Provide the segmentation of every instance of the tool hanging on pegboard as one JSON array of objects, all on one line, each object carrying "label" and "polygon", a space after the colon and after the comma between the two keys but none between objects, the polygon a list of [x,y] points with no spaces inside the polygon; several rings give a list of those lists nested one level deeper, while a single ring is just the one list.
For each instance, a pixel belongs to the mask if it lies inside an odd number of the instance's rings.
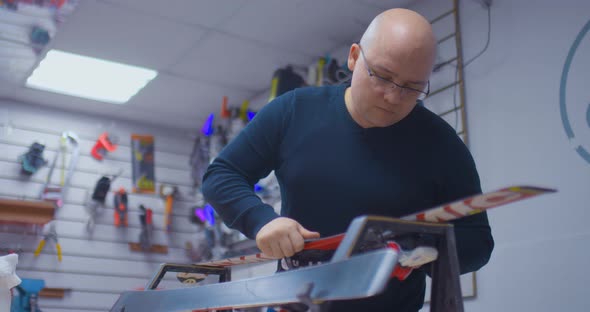
[{"label": "tool hanging on pegboard", "polygon": [[201,184],[203,176],[210,162],[210,138],[213,133],[214,114],[212,112],[208,117],[203,124],[194,142],[193,147],[189,161],[189,165],[191,166],[191,177],[193,181],[193,187],[198,190]]},{"label": "tool hanging on pegboard", "polygon": [[118,137],[110,135],[106,132],[103,132],[99,137],[91,150],[91,155],[97,160],[103,160],[107,152],[114,152],[117,148]]},{"label": "tool hanging on pegboard", "polygon": [[307,83],[311,85],[321,86],[326,85],[335,85],[345,83],[349,83],[352,77],[352,72],[346,67],[346,63],[339,65],[337,60],[329,55],[319,58],[317,63],[309,66],[308,70]]},{"label": "tool hanging on pegboard", "polygon": [[220,117],[217,122],[213,123],[214,131],[210,136],[209,145],[210,159],[211,161],[216,158],[223,148],[227,143],[227,131],[229,127],[231,115],[228,105],[228,97],[224,95],[221,107]]},{"label": "tool hanging on pegboard", "polygon": [[165,200],[164,226],[166,231],[169,232],[171,228],[172,224],[172,214],[174,199],[176,195],[177,197],[178,192],[178,188],[176,186],[165,184],[160,184],[160,194]]},{"label": "tool hanging on pegboard", "polygon": [[148,208],[141,204],[139,208],[141,212],[139,216],[141,227],[141,231],[139,235],[139,242],[129,242],[128,245],[130,250],[138,252],[144,252],[155,253],[168,254],[168,246],[153,243],[153,239],[152,235],[153,229],[153,213],[152,209]]},{"label": "tool hanging on pegboard", "polygon": [[286,66],[285,68],[281,68],[276,70],[273,74],[271,82],[271,88],[269,97],[268,101],[270,102],[275,98],[287,92],[296,88],[303,87],[305,84],[305,80],[298,74],[294,71],[292,66]]},{"label": "tool hanging on pegboard", "polygon": [[203,207],[198,206],[191,208],[190,221],[198,226],[198,230],[193,240],[184,242],[187,256],[193,261],[203,261],[210,260],[213,256],[213,249],[216,243],[215,238],[216,238],[215,231],[215,213],[211,205],[208,204]]},{"label": "tool hanging on pegboard", "polygon": [[124,188],[120,188],[115,194],[114,199],[114,224],[117,228],[122,226],[127,227],[128,225],[128,196],[126,191]]},{"label": "tool hanging on pegboard", "polygon": [[46,146],[37,142],[34,142],[29,148],[29,150],[23,155],[19,156],[18,160],[21,165],[21,172],[23,175],[30,176],[37,172],[39,169],[47,164],[47,160],[44,159],[43,154],[45,147]]},{"label": "tool hanging on pegboard", "polygon": [[17,10],[19,7],[19,5],[27,5],[50,9],[50,10],[54,10],[61,9],[64,5],[68,3],[76,2],[78,1],[66,0],[0,0],[0,7],[5,6],[10,9]]},{"label": "tool hanging on pegboard", "polygon": [[[77,163],[79,156],[79,140],[77,135],[72,132],[68,131],[63,133],[60,138],[60,145],[55,155],[41,194],[41,199],[54,202],[58,208],[63,206],[63,202]],[[56,185],[51,183],[53,173],[59,157],[61,157],[60,176],[60,182]],[[70,157],[66,173],[66,163],[68,150],[71,150]]]},{"label": "tool hanging on pegboard", "polygon": [[139,240],[141,248],[145,250],[149,250],[151,246],[152,242],[153,218],[153,213],[152,209],[148,208],[146,209],[144,205],[140,205],[141,214],[140,215],[140,221],[142,229],[141,230]]},{"label": "tool hanging on pegboard", "polygon": [[101,207],[104,208],[107,196],[111,186],[118,176],[122,174],[123,170],[124,169],[120,169],[118,173],[111,176],[102,176],[97,182],[90,198],[85,206],[89,215],[89,218],[86,224],[86,229],[89,233],[93,231],[95,224],[95,220],[98,213],[98,209]]},{"label": "tool hanging on pegboard", "polygon": [[44,230],[43,237],[39,243],[34,253],[34,257],[38,257],[45,246],[46,242],[53,241],[56,249],[58,261],[62,262],[62,251],[60,243],[59,245],[58,237],[56,229],[55,221],[51,221],[45,225]]}]

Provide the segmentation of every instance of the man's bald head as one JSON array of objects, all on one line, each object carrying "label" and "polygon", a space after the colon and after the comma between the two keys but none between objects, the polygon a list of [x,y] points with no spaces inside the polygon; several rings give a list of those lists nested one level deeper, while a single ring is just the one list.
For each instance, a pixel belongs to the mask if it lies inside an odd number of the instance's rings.
[{"label": "man's bald head", "polygon": [[396,57],[406,58],[411,56],[415,59],[420,59],[425,62],[434,63],[436,52],[436,41],[430,23],[421,15],[413,11],[405,9],[390,9],[376,16],[366,30],[361,39],[360,43],[365,51],[374,50],[382,51]]},{"label": "man's bald head", "polygon": [[430,23],[423,17],[417,13],[406,9],[390,9],[376,16],[365,32],[361,40],[360,45],[355,43],[351,45],[347,62],[348,67],[353,73],[350,86],[345,95],[345,101],[348,110],[354,120],[362,127],[385,127],[395,124],[407,116],[416,105],[420,92],[426,94],[436,55],[436,41]]}]

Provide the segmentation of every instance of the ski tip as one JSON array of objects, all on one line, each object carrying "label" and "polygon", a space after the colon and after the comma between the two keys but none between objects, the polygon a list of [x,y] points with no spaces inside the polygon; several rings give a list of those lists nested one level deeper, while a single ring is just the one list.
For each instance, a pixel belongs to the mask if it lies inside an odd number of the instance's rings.
[{"label": "ski tip", "polygon": [[542,193],[553,193],[557,192],[557,189],[551,188],[534,186],[526,185],[516,185],[518,186],[513,186],[506,188],[509,190],[521,192]]}]

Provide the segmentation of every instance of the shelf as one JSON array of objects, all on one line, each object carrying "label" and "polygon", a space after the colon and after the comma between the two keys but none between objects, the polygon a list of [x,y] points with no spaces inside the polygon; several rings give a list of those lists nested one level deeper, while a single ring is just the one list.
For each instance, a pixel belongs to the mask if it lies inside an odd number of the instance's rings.
[{"label": "shelf", "polygon": [[41,290],[38,295],[43,298],[64,298],[65,294],[65,292],[70,290],[71,289],[57,288],[50,288],[46,287],[42,289]]},{"label": "shelf", "polygon": [[164,245],[152,244],[149,249],[143,249],[139,243],[129,242],[128,245],[130,250],[137,252],[157,253],[166,254],[168,253],[168,247]]},{"label": "shelf", "polygon": [[30,201],[22,200],[0,199],[0,222],[9,223],[42,224],[45,224],[53,219],[55,210],[55,206],[52,202],[44,201]]}]

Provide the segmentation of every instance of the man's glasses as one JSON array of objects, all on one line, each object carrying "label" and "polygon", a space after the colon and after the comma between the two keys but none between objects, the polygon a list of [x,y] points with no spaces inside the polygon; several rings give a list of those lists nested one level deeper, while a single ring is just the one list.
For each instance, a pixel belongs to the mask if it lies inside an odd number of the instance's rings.
[{"label": "man's glasses", "polygon": [[362,49],[363,48],[359,46],[369,77],[376,87],[382,90],[392,89],[393,90],[399,90],[401,98],[415,98],[421,100],[425,99],[428,95],[430,91],[430,84],[428,80],[426,87],[426,91],[416,89],[400,85],[386,78],[380,76],[375,73],[370,67],[367,61]]}]

